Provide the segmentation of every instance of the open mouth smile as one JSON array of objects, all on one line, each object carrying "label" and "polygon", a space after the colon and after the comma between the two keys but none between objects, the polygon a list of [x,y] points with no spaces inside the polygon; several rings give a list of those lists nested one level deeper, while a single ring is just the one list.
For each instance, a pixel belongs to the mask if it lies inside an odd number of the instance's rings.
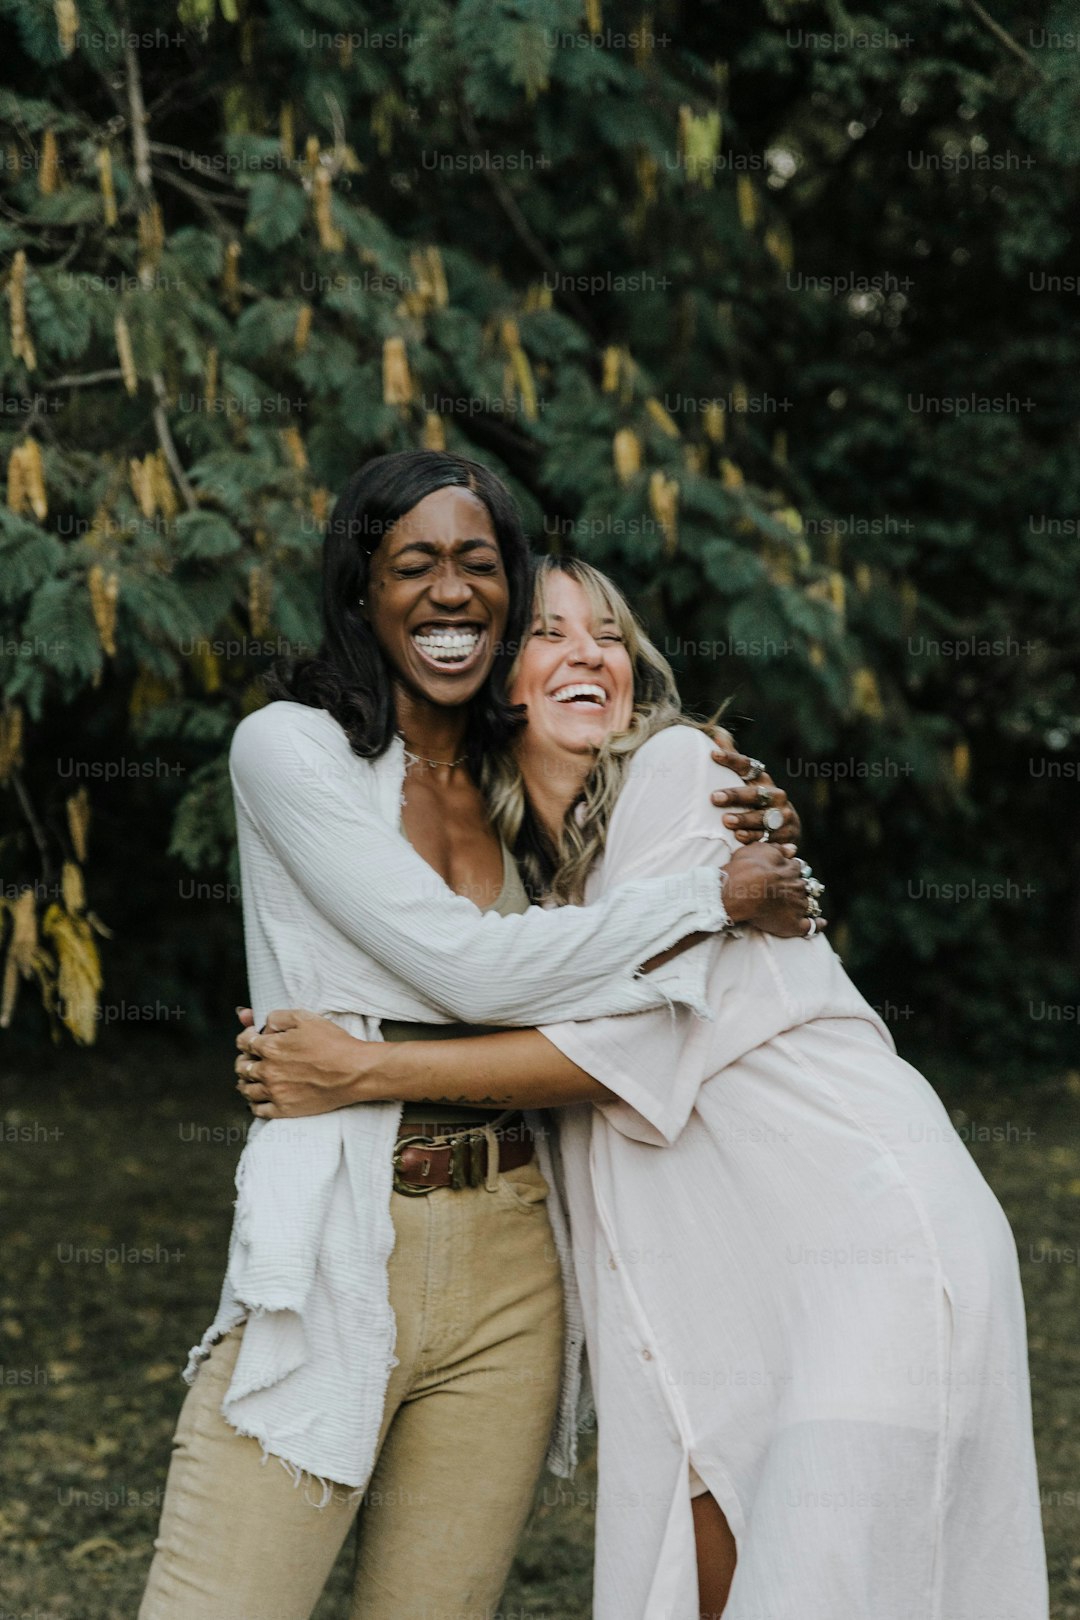
[{"label": "open mouth smile", "polygon": [[600,685],[588,682],[568,683],[556,689],[548,695],[552,701],[579,711],[594,713],[601,712],[606,708],[608,701],[608,694]]},{"label": "open mouth smile", "polygon": [[480,660],[488,640],[486,628],[476,623],[450,622],[427,622],[410,632],[412,643],[426,664],[444,673],[450,672],[459,673],[472,669]]}]

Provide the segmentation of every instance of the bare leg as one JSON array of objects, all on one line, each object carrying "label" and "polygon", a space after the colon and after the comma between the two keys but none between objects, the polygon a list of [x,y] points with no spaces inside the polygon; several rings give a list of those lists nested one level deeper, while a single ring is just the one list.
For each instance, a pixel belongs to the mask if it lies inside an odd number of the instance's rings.
[{"label": "bare leg", "polygon": [[719,1620],[727,1601],[736,1566],[736,1543],[725,1516],[714,1498],[706,1493],[692,1499],[698,1570],[700,1620]]}]

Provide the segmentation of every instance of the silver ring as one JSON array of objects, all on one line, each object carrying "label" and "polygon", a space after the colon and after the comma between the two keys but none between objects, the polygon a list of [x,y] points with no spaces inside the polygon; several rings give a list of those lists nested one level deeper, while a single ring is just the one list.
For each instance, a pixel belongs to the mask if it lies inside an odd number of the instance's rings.
[{"label": "silver ring", "polygon": [[763,761],[754,758],[749,759],[749,768],[744,779],[749,783],[755,782],[765,771],[766,767]]},{"label": "silver ring", "polygon": [[757,789],[757,807],[766,809],[771,803],[774,790],[766,785],[759,785]]},{"label": "silver ring", "polygon": [[814,897],[818,897],[824,892],[825,886],[820,880],[811,877],[804,879],[808,893]]},{"label": "silver ring", "polygon": [[764,844],[770,843],[770,832],[768,828],[765,828],[762,833],[761,839],[760,841]]},{"label": "silver ring", "polygon": [[804,879],[809,879],[812,875],[812,868],[810,864],[804,860],[800,858],[799,863],[801,874]]},{"label": "silver ring", "polygon": [[763,816],[763,826],[770,831],[778,831],[783,827],[785,818],[783,811],[776,807],[765,809]]},{"label": "silver ring", "polygon": [[809,918],[809,926],[807,931],[803,937],[807,939],[814,937],[818,931],[818,925],[816,917]]},{"label": "silver ring", "polygon": [[810,918],[815,919],[821,915],[821,907],[817,899],[810,895],[807,904],[807,914]]}]

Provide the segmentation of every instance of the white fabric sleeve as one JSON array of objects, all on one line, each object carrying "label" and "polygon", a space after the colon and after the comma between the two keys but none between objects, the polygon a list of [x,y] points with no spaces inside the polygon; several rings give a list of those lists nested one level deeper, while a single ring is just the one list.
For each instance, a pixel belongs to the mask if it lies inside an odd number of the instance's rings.
[{"label": "white fabric sleeve", "polygon": [[356,764],[343,733],[320,711],[273,703],[244,719],[235,733],[229,758],[234,792],[257,831],[305,895],[348,939],[418,990],[429,1003],[452,1019],[529,1026],[547,1018],[625,1013],[682,999],[700,1005],[689,974],[684,997],[679,976],[638,974],[641,963],[697,930],[715,931],[724,925],[717,864],[622,886],[598,906],[541,909],[505,916],[483,911],[454,892],[357,789]]},{"label": "white fabric sleeve", "polygon": [[[638,1013],[634,1017],[544,1024],[540,1030],[564,1055],[613,1092],[621,1100],[598,1105],[615,1128],[639,1141],[663,1146],[674,1142],[688,1121],[701,1085],[710,1077],[714,1027],[684,1007]],[[602,871],[602,893],[632,878],[664,874],[696,861],[727,859],[740,846],[709,799],[712,790],[742,785],[736,775],[711,761],[712,742],[697,729],[674,725],[650,740],[635,755],[611,822]],[[738,1015],[737,996],[718,991],[718,973],[731,941],[723,936],[690,947],[686,957],[707,953],[710,1008],[716,1018]]]}]

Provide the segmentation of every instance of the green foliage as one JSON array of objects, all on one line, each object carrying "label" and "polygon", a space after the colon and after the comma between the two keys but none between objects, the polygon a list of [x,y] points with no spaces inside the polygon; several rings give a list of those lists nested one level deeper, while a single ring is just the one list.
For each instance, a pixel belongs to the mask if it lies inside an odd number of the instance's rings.
[{"label": "green foliage", "polygon": [[[75,738],[104,758],[155,748],[163,770],[128,813],[107,797],[90,864],[121,913],[104,961],[124,964],[125,887],[112,880],[137,848],[144,861],[226,870],[231,839],[224,747],[273,654],[316,642],[319,529],[335,489],[366,456],[442,438],[506,477],[540,546],[580,551],[628,587],[699,711],[730,699],[725,718],[793,791],[829,886],[835,938],[875,1000],[904,1008],[896,1033],[908,1049],[952,1043],[974,1064],[1040,1071],[1067,1063],[1074,1023],[1038,1018],[1035,1004],[1066,1005],[1080,950],[1079,857],[1060,835],[1075,819],[1080,707],[1077,702],[1080,334],[1069,250],[1078,198],[1080,99],[1068,14],[1045,24],[1022,4],[994,12],[1005,41],[971,7],[890,0],[874,17],[780,0],[751,8],[579,6],[576,0],[269,1],[263,8],[187,0],[178,12],[80,2],[78,34],[60,37],[61,7],[2,0],[0,30],[13,88],[0,94],[6,319],[0,326],[0,452],[17,470],[0,523],[3,691],[28,714],[21,769],[0,751],[46,831],[48,866],[71,854],[52,760]],[[24,817],[3,844],[5,882],[40,876],[41,848]],[[384,344],[404,343],[411,399],[384,398]],[[139,155],[137,89],[147,110],[149,152]],[[40,447],[42,489],[23,453]],[[135,85],[123,32],[137,35]]]}]

